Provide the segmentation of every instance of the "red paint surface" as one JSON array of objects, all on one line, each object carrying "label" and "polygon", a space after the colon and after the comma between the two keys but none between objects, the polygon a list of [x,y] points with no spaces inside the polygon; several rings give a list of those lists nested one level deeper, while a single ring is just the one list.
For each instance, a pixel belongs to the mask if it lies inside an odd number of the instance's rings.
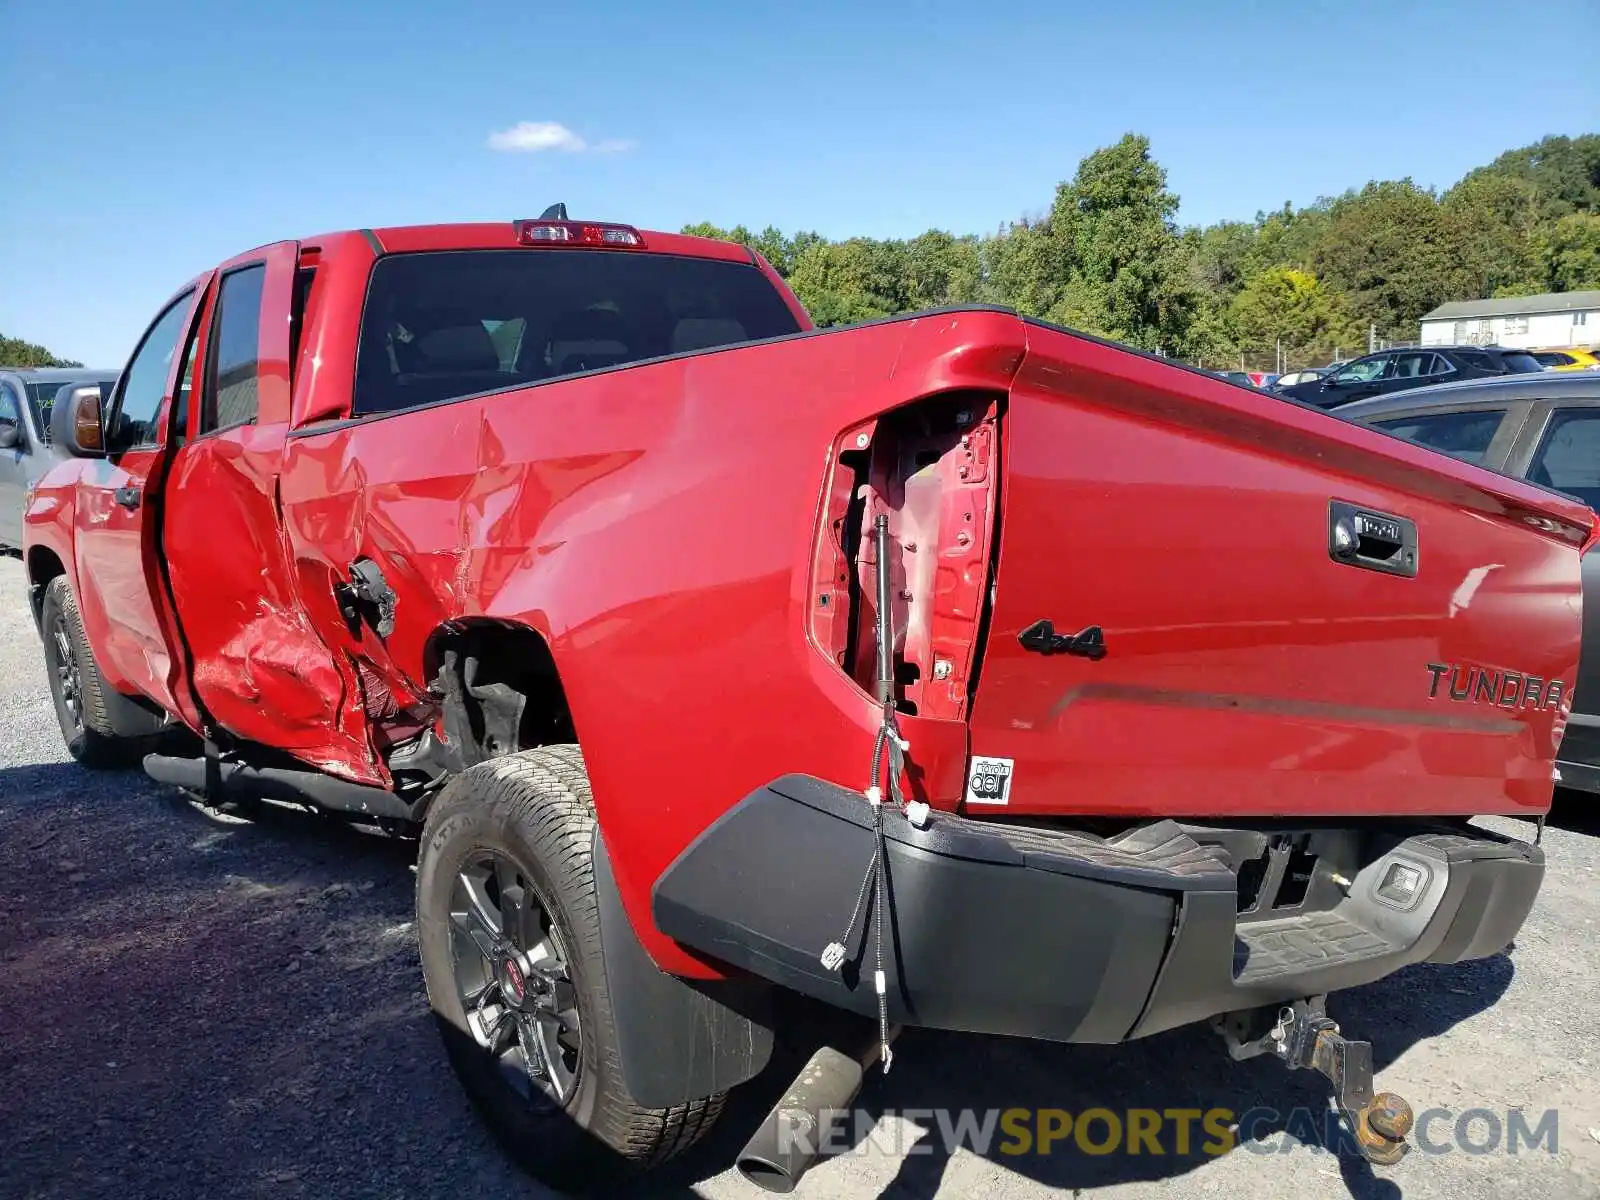
[{"label": "red paint surface", "polygon": [[[1314,412],[1130,361],[1126,355],[1051,331],[1033,330],[1007,418],[1005,532],[989,649],[972,723],[972,752],[1016,759],[1011,811],[1152,815],[1513,812],[1546,809],[1562,711],[1431,700],[1429,663],[1471,663],[1575,682],[1579,644],[1579,556],[1573,541],[1534,533],[1522,518],[1543,511],[1581,527],[1592,518],[1578,505]],[[1409,580],[1335,564],[1326,550],[1330,497],[1409,517],[1418,525],[1420,574]],[[1103,661],[1026,653],[1016,634],[1042,616],[1063,632],[1101,624],[1109,651]]]},{"label": "red paint surface", "polygon": [[[574,716],[625,905],[660,965],[692,975],[716,972],[655,932],[647,906],[654,879],[713,818],[777,774],[802,770],[855,788],[866,785],[876,709],[836,657],[841,618],[819,616],[817,580],[835,578],[840,557],[823,532],[847,491],[827,484],[839,445],[917,398],[968,388],[1005,405],[993,440],[940,459],[893,514],[901,579],[934,592],[907,650],[956,658],[954,683],[919,693],[932,716],[906,717],[916,791],[941,808],[959,804],[968,748],[1017,758],[1013,810],[1043,813],[1358,814],[1543,810],[1562,711],[1513,711],[1428,697],[1428,661],[1464,662],[1573,680],[1579,640],[1579,549],[1594,515],[1580,505],[1341,421],[1159,362],[992,312],[945,313],[672,359],[347,424],[358,318],[374,250],[359,233],[299,244],[319,272],[291,382],[287,336],[292,242],[239,257],[270,262],[261,421],[135,461],[67,463],[43,484],[28,514],[28,545],[59,554],[82,597],[91,637],[121,687],[144,692],[197,724],[188,688],[220,726],[353,779],[384,783],[384,732],[370,718],[428,719],[432,640],[446,622],[485,617],[535,629],[549,644]],[[1407,581],[1331,564],[1325,547],[1330,496],[1410,516],[1421,530],[1421,576]],[[995,503],[972,469],[998,474],[1000,567],[974,708],[963,702],[989,535],[957,549],[949,533]],[[399,599],[393,636],[349,633],[331,591],[360,555],[376,559]],[[106,510],[119,473],[166,471],[164,562],[186,643],[177,642],[152,531]],[[1111,651],[1103,662],[1022,653],[1015,634],[1042,616],[1064,631],[1100,623]],[[376,231],[385,250],[514,245],[511,224]],[[743,249],[647,231],[648,250],[744,258]],[[933,533],[939,567],[918,566],[901,543]]]}]

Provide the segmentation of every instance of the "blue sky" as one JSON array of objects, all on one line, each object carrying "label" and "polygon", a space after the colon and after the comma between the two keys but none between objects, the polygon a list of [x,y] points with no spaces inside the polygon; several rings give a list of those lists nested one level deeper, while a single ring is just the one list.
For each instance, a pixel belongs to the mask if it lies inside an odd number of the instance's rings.
[{"label": "blue sky", "polygon": [[[1533,28],[1501,2],[1187,3],[1169,0],[1066,4],[809,0],[805,3],[423,3],[419,0],[273,0],[261,4],[12,0],[0,6],[8,69],[0,75],[0,330],[94,365],[120,366],[155,307],[183,281],[225,257],[263,242],[364,225],[530,216],[560,199],[576,214],[674,230],[690,220],[814,229],[826,235],[911,236],[930,227],[973,233],[1043,208],[1084,155],[1132,130],[1147,134],[1190,223],[1237,217],[1387,177],[1446,187],[1471,167],[1544,135],[1600,129],[1600,82],[1592,47],[1562,37],[1593,0]],[[533,125],[498,145],[490,135]]]}]

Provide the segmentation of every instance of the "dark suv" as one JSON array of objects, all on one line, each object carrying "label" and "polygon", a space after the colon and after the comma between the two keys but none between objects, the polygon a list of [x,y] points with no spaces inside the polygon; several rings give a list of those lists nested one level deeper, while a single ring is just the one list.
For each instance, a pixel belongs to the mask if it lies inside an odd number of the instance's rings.
[{"label": "dark suv", "polygon": [[1411,388],[1480,377],[1492,377],[1544,370],[1540,363],[1526,351],[1490,346],[1433,346],[1381,351],[1353,360],[1338,370],[1322,378],[1280,389],[1278,394],[1326,409],[1367,398]]}]

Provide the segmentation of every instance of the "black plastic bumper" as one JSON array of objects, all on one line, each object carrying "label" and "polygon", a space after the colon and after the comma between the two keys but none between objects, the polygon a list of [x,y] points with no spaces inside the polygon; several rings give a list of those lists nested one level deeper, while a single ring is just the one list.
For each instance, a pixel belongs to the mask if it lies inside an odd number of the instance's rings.
[{"label": "black plastic bumper", "polygon": [[[885,952],[890,1020],[910,1025],[1065,1041],[1111,1043],[1233,1011],[1365,984],[1414,962],[1449,962],[1495,954],[1511,940],[1529,912],[1544,875],[1540,849],[1478,829],[1381,825],[1363,841],[1371,849],[1340,900],[1328,908],[1261,920],[1240,919],[1238,880],[1228,850],[1171,821],[1157,821],[1112,839],[936,813],[927,829],[916,830],[897,811],[885,810],[890,896]],[[687,848],[655,885],[653,912],[661,931],[687,945],[807,996],[870,1016],[876,1012],[871,936],[856,935],[843,972],[825,969],[820,954],[846,932],[874,846],[870,809],[860,794],[809,777],[788,775],[750,795]],[[1373,892],[1396,861],[1412,865],[1424,881],[1407,910],[1384,904]]]}]

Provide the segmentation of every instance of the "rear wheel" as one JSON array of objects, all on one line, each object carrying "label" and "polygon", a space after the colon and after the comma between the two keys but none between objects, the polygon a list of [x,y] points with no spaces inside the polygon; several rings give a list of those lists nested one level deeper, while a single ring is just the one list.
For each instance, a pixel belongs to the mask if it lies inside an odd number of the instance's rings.
[{"label": "rear wheel", "polygon": [[418,932],[425,983],[453,1066],[466,1091],[508,1153],[533,1176],[562,1190],[583,1190],[677,1155],[709,1130],[720,1112],[722,1095],[660,1110],[635,1103],[621,1076],[613,1012],[608,999],[592,867],[593,816],[587,777],[577,746],[552,746],[495,759],[475,766],[452,780],[431,808],[424,830],[417,883]]},{"label": "rear wheel", "polygon": [[137,754],[138,742],[115,734],[107,703],[108,686],[103,679],[85,633],[76,598],[66,577],[57,575],[45,589],[41,618],[47,674],[61,733],[71,756],[82,765],[99,768],[127,766]]}]

